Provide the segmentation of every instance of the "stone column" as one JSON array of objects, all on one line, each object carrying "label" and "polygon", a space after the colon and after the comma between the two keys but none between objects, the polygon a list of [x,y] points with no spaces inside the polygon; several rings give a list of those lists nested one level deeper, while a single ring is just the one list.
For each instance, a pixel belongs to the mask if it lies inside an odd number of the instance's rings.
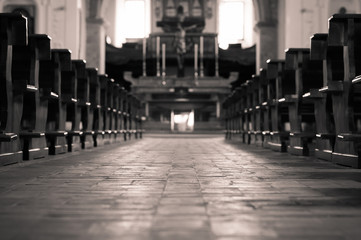
[{"label": "stone column", "polygon": [[87,67],[93,67],[98,68],[98,74],[105,74],[105,35],[104,20],[101,18],[87,18],[87,44],[86,55]]},{"label": "stone column", "polygon": [[259,22],[258,22],[255,27],[256,35],[256,47],[257,45],[256,54],[256,72],[259,73],[260,68],[265,68],[266,66],[266,61],[271,58],[275,59],[277,58],[278,50],[278,41],[277,43],[278,36],[277,31],[277,27],[275,23]]},{"label": "stone column", "polygon": [[145,115],[148,119],[149,117],[149,103],[147,100],[145,103]]}]

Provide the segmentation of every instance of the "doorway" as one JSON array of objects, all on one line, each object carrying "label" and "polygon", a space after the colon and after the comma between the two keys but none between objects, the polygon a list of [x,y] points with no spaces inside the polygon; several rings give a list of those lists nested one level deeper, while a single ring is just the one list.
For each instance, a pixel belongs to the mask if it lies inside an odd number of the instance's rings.
[{"label": "doorway", "polygon": [[193,132],[194,128],[194,110],[190,111],[188,111],[176,112],[172,111],[171,114],[171,131],[182,132]]}]

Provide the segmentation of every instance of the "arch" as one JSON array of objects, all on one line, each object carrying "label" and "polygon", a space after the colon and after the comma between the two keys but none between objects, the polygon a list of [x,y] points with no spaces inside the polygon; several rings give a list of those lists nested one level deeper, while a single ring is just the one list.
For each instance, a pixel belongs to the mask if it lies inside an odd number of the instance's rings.
[{"label": "arch", "polygon": [[277,22],[278,16],[277,18],[278,12],[278,0],[253,0],[254,9],[254,13],[256,22],[260,22],[265,23],[265,22],[271,25],[272,24],[276,24]]}]

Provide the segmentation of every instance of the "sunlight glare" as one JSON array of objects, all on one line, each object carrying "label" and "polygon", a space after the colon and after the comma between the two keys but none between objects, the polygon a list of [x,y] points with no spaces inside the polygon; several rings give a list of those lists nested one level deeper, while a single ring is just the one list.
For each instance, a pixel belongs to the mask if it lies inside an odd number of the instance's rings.
[{"label": "sunlight glare", "polygon": [[144,14],[145,10],[145,6],[144,1],[126,1],[125,4],[125,19],[127,19],[127,24],[125,24],[125,31],[127,34],[126,38],[143,38],[145,34],[145,16]]},{"label": "sunlight glare", "polygon": [[242,2],[225,1],[220,3],[219,10],[219,42],[221,48],[227,48],[229,43],[238,43],[239,40],[244,39],[244,3]]}]

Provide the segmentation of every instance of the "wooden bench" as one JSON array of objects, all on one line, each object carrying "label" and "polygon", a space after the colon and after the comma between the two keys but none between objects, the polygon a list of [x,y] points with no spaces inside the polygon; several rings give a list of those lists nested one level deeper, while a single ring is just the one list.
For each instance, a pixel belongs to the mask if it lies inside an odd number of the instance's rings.
[{"label": "wooden bench", "polygon": [[141,139],[142,137],[143,132],[142,125],[142,118],[141,120],[142,112],[142,104],[140,100],[138,98],[134,97],[134,102],[133,113],[135,121],[134,126],[135,124],[135,138],[137,139]]},{"label": "wooden bench", "polygon": [[114,135],[114,142],[118,142],[121,140],[122,140],[120,124],[121,119],[120,116],[121,112],[120,103],[121,92],[120,91],[121,88],[119,84],[118,83],[114,83],[113,86],[113,98],[112,102],[113,102],[112,106],[113,112],[113,116],[114,122],[113,120],[111,128]]},{"label": "wooden bench", "polygon": [[314,141],[316,134],[314,111],[314,106],[313,102],[303,98],[303,95],[313,89],[317,89],[321,88],[323,83],[322,74],[322,62],[310,60],[310,49],[304,48],[291,48],[286,51],[285,81],[294,87],[280,102],[288,107],[290,124],[290,138],[288,150],[291,154],[308,156],[309,155],[313,155],[314,151]]},{"label": "wooden bench", "polygon": [[251,80],[247,80],[246,82],[242,84],[245,89],[244,94],[245,94],[245,98],[244,102],[245,104],[243,108],[242,107],[243,111],[245,122],[244,121],[245,127],[245,142],[246,144],[250,144],[253,133],[253,87],[253,81]]},{"label": "wooden bench", "polygon": [[126,108],[127,96],[127,92],[124,87],[121,87],[120,90],[120,97],[119,102],[120,100],[119,106],[120,112],[119,116],[120,126],[120,132],[123,136],[123,140],[125,141],[127,140],[126,123]]},{"label": "wooden bench", "polygon": [[134,134],[135,138],[139,138],[141,133],[141,105],[138,99],[134,98],[124,89],[104,75],[98,76],[97,69],[91,68],[87,69],[85,60],[71,60],[71,52],[67,49],[50,49],[50,37],[42,34],[27,35],[27,19],[20,14],[0,13],[0,34],[2,51],[0,57],[0,165],[6,165],[32,159],[42,158],[49,154],[53,155],[101,145],[106,141],[111,142],[123,138],[127,140]]},{"label": "wooden bench", "polygon": [[131,130],[133,134],[135,139],[138,139],[140,135],[139,135],[141,131],[139,125],[140,117],[139,113],[140,103],[138,99],[133,95],[131,95],[131,108],[130,112],[131,126]]},{"label": "wooden bench", "polygon": [[77,119],[74,123],[74,131],[80,131],[80,143],[82,149],[88,148],[92,148],[94,146],[93,139],[94,132],[92,128],[93,118],[92,120],[93,115],[91,114],[90,89],[90,79],[88,75],[88,72],[86,68],[86,60],[72,60],[72,69],[75,74],[77,94],[77,100],[75,113],[76,117],[73,119]]},{"label": "wooden bench", "polygon": [[250,110],[251,114],[252,127],[251,134],[251,138],[250,143],[258,146],[262,146],[263,145],[262,124],[262,110],[261,87],[261,83],[260,76],[258,75],[253,75],[252,78],[252,110]]},{"label": "wooden bench", "polygon": [[222,105],[223,109],[223,118],[225,122],[225,139],[227,140],[231,140],[232,138],[232,122],[231,99],[231,95],[234,94],[234,90],[226,99],[223,103]]},{"label": "wooden bench", "polygon": [[268,143],[271,139],[270,137],[271,127],[271,121],[269,104],[268,91],[268,86],[267,69],[265,69],[261,68],[260,71],[259,80],[260,78],[259,95],[260,100],[259,104],[261,117],[260,115],[260,126],[259,128],[262,134],[262,146],[266,148],[269,148]]},{"label": "wooden bench", "polygon": [[361,91],[358,78],[361,74],[360,44],[361,38],[361,14],[335,14],[329,20],[329,32],[328,45],[337,49],[342,53],[343,58],[339,57],[338,62],[343,68],[343,76],[340,74],[332,79],[331,91],[332,99],[336,138],[334,150],[332,154],[332,161],[339,164],[360,168],[361,164],[360,128],[359,123],[361,112],[359,107],[361,103],[360,98]]},{"label": "wooden bench", "polygon": [[130,113],[129,115],[130,107],[130,97],[128,92],[127,91],[124,95],[123,108],[123,113],[124,131],[125,139],[126,141],[131,139],[130,128]]},{"label": "wooden bench", "polygon": [[108,127],[110,135],[110,143],[112,143],[116,142],[117,138],[118,131],[116,128],[116,123],[118,112],[118,105],[117,101],[118,95],[118,91],[119,85],[115,83],[114,79],[109,78],[108,81],[108,91],[107,89],[108,95],[107,103],[108,107]]},{"label": "wooden bench", "polygon": [[319,62],[317,69],[313,69],[314,73],[318,75],[317,78],[322,79],[322,88],[312,88],[302,96],[303,98],[313,102],[314,106],[314,110],[316,129],[315,156],[318,158],[330,161],[332,160],[332,155],[335,139],[335,133],[333,115],[331,94],[328,88],[328,83],[332,80],[332,76],[335,72],[336,69],[328,66],[333,66],[332,62],[337,59],[337,55],[335,56],[333,52],[334,48],[328,48],[328,34],[314,34],[311,38],[310,60]]},{"label": "wooden bench", "polygon": [[71,57],[71,51],[67,49],[53,49],[52,51],[55,57],[60,65],[61,83],[61,92],[60,96],[61,104],[65,109],[65,130],[67,133],[66,139],[67,141],[67,152],[78,151],[81,149],[81,142],[80,137],[82,133],[79,128],[80,122],[81,112],[78,111],[77,83],[76,69],[73,68]]},{"label": "wooden bench", "polygon": [[43,97],[48,100],[48,111],[46,125],[46,135],[47,143],[49,150],[49,154],[53,155],[67,152],[68,147],[66,138],[67,134],[65,130],[66,114],[66,105],[61,99],[62,88],[61,83],[61,62],[58,54],[52,50],[51,53],[51,60],[45,60],[40,62],[39,84],[41,89],[43,93]]},{"label": "wooden bench", "polygon": [[98,70],[95,68],[89,68],[91,69],[87,69],[90,85],[89,92],[90,90],[89,102],[90,100],[90,118],[89,125],[90,125],[93,132],[94,132],[93,137],[93,142],[95,148],[104,144],[103,138],[104,140],[104,134],[103,128],[104,124],[104,120],[102,112],[101,99],[101,88],[98,74]]},{"label": "wooden bench", "polygon": [[47,100],[44,101],[42,94],[41,88],[39,88],[39,70],[41,60],[50,60],[50,38],[46,35],[31,35],[28,39],[28,45],[24,46],[13,46],[13,53],[12,76],[14,84],[18,91],[22,92],[24,104],[21,115],[21,123],[19,136],[20,136],[23,155],[23,160],[28,160],[42,158],[48,155],[48,150],[45,137],[45,133],[47,112]]},{"label": "wooden bench", "polygon": [[100,87],[100,114],[99,118],[102,120],[98,122],[102,124],[99,126],[102,133],[102,139],[97,141],[99,142],[98,143],[106,144],[110,144],[110,135],[108,127],[109,120],[107,102],[108,98],[107,94],[108,86],[108,79],[107,75],[101,74],[103,75],[98,75]]},{"label": "wooden bench", "polygon": [[234,90],[226,99],[223,103],[223,107],[224,111],[223,112],[223,117],[225,121],[225,139],[230,140],[232,139],[233,123],[232,124],[234,114],[232,110],[233,110],[233,105],[235,104],[231,101],[235,99],[232,97],[235,93],[236,90]]},{"label": "wooden bench", "polygon": [[249,137],[248,133],[249,129],[248,108],[247,87],[247,82],[243,83],[242,83],[239,90],[239,94],[240,98],[239,103],[237,107],[237,111],[239,108],[239,116],[240,132],[241,142],[247,144],[249,144]]},{"label": "wooden bench", "polygon": [[279,102],[280,99],[284,98],[284,96],[290,93],[290,89],[292,89],[285,80],[284,72],[285,62],[284,60],[271,60],[267,60],[267,61],[268,97],[268,107],[270,112],[271,124],[270,136],[267,140],[267,146],[273,150],[282,152],[286,152],[289,140],[289,127],[287,126],[289,123],[288,108]]},{"label": "wooden bench", "polygon": [[0,70],[1,74],[0,81],[0,164],[5,165],[21,161],[23,157],[21,144],[19,137],[21,117],[23,106],[23,90],[17,89],[12,78],[12,60],[14,47],[26,46],[28,41],[27,32],[26,18],[19,14],[9,14],[5,13],[0,15],[0,30],[1,50]]}]

